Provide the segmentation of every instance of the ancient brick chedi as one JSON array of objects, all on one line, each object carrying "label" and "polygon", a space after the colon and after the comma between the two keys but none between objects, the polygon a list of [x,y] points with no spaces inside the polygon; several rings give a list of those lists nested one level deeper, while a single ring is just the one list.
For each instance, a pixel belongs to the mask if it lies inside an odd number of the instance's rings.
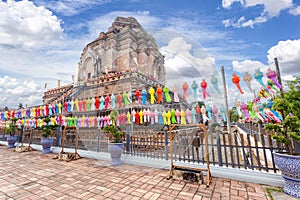
[{"label": "ancient brick chedi", "polygon": [[77,83],[74,85],[60,86],[49,90],[44,93],[43,100],[44,104],[70,99],[80,99],[89,98],[111,94],[116,94],[125,92],[133,91],[137,88],[144,88],[152,84],[152,86],[159,84],[162,86],[166,84],[166,73],[164,65],[164,56],[160,53],[157,45],[153,37],[147,33],[135,18],[131,17],[126,18],[122,17],[117,17],[107,32],[101,32],[95,40],[86,45],[81,54],[78,68]]},{"label": "ancient brick chedi", "polygon": [[78,64],[78,82],[80,86],[91,80],[96,79],[102,75],[112,72],[137,71],[147,76],[152,77],[160,82],[160,83],[165,84],[165,79],[164,56],[159,51],[154,38],[145,31],[135,18],[130,17],[126,18],[121,17],[117,17],[106,33],[101,32],[98,37],[84,48]]}]

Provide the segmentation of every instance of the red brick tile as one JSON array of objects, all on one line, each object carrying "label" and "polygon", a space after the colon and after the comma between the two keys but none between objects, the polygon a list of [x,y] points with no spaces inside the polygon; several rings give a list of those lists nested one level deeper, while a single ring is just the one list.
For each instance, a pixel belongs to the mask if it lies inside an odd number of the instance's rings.
[{"label": "red brick tile", "polygon": [[148,200],[155,200],[159,199],[160,195],[161,194],[155,193],[150,197],[150,199]]},{"label": "red brick tile", "polygon": [[238,190],[234,189],[231,189],[230,192],[230,194],[234,196],[238,196]]},{"label": "red brick tile", "polygon": [[170,185],[169,188],[175,190],[181,190],[184,186],[184,184],[180,184],[174,183]]},{"label": "red brick tile", "polygon": [[230,200],[247,200],[247,198],[239,196],[232,196],[231,195]]}]

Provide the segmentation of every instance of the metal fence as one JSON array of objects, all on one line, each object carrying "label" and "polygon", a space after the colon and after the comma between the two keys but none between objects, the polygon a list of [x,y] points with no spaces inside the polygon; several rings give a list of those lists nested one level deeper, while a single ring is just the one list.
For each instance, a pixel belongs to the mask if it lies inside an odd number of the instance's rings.
[{"label": "metal fence", "polygon": [[[131,131],[131,127],[126,127],[126,133],[124,139],[124,154],[130,155],[134,157],[141,157],[170,160],[170,142],[173,141],[173,157],[175,161],[206,164],[206,154],[208,154],[210,164],[229,167],[263,171],[276,173],[278,170],[274,163],[274,158],[272,152],[278,150],[284,150],[282,146],[271,138],[272,134],[264,131],[260,133],[253,130],[249,131],[247,125],[240,127],[247,132],[239,131],[235,131],[230,134],[226,132],[207,132],[208,144],[208,151],[204,150],[203,136],[200,131],[196,136],[193,128],[189,131],[183,130],[177,130],[172,133],[173,138],[170,138],[168,131],[153,131],[148,129],[137,131]],[[81,149],[99,152],[108,152],[108,139],[101,129],[95,128],[79,128],[79,136],[78,148]],[[75,148],[75,136],[67,132],[64,141],[65,147]],[[41,132],[34,129],[31,140],[28,138],[25,140],[35,144],[40,144]],[[61,146],[61,131],[60,129],[52,135],[55,139],[54,146]],[[0,129],[0,140],[5,140],[5,129]],[[22,130],[19,134],[19,138],[21,138]]]}]

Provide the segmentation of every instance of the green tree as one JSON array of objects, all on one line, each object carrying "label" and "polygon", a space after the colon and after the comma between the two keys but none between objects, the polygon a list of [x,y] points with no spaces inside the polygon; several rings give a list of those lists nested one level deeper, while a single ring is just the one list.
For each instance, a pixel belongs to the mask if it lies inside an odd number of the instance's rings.
[{"label": "green tree", "polygon": [[264,127],[268,130],[276,131],[272,138],[282,143],[288,148],[290,154],[295,153],[295,141],[300,142],[300,85],[300,77],[296,77],[295,80],[288,82],[288,90],[284,92],[283,97],[279,96],[275,98],[274,103],[272,107],[273,110],[278,110],[282,112],[284,116],[284,120],[279,124],[268,124]]},{"label": "green tree", "polygon": [[290,113],[291,113],[296,116],[300,119],[300,77],[296,77],[295,80],[291,81],[288,82],[288,90],[284,92],[284,94],[283,98],[278,96],[278,97],[275,98],[273,107],[272,108],[272,109],[277,110],[283,112],[282,114],[285,116],[286,116]]},{"label": "green tree", "polygon": [[296,79],[288,82],[289,91],[285,93],[284,94],[284,98],[289,104],[289,112],[296,116],[300,119],[300,77],[296,77]]}]

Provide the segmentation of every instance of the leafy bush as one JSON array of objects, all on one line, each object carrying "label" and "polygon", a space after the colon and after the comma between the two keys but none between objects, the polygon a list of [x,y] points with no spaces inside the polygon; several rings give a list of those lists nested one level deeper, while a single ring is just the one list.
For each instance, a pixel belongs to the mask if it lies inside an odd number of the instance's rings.
[{"label": "leafy bush", "polygon": [[273,139],[285,145],[288,150],[290,154],[295,154],[296,149],[295,148],[295,142],[300,142],[300,119],[299,121],[300,115],[300,77],[296,77],[295,80],[288,82],[288,91],[284,92],[283,96],[275,97],[274,104],[271,109],[280,111],[283,116],[284,120],[279,124],[268,124],[264,126],[268,130],[272,130],[276,133],[273,135]]},{"label": "leafy bush", "polygon": [[11,122],[8,127],[9,128],[5,128],[7,129],[5,130],[7,134],[10,134],[10,136],[14,136],[17,129],[18,129],[16,123],[18,119],[16,118],[11,118],[10,120]]},{"label": "leafy bush", "polygon": [[291,114],[287,115],[284,120],[281,124],[269,124],[265,125],[265,129],[274,131],[276,133],[271,137],[277,141],[285,145],[285,146],[288,150],[290,154],[295,154],[295,142],[300,142],[300,122],[297,116],[295,116]]},{"label": "leafy bush", "polygon": [[49,125],[50,120],[51,122],[50,118],[45,118],[43,119],[44,125],[43,125],[38,129],[42,131],[42,137],[47,138],[51,136],[53,131],[56,127],[55,125]]},{"label": "leafy bush", "polygon": [[121,131],[120,127],[116,126],[116,120],[119,115],[118,111],[116,110],[112,110],[110,114],[110,119],[112,122],[112,124],[108,126],[105,126],[103,129],[106,133],[109,139],[112,143],[122,143],[123,141],[124,132]]}]

